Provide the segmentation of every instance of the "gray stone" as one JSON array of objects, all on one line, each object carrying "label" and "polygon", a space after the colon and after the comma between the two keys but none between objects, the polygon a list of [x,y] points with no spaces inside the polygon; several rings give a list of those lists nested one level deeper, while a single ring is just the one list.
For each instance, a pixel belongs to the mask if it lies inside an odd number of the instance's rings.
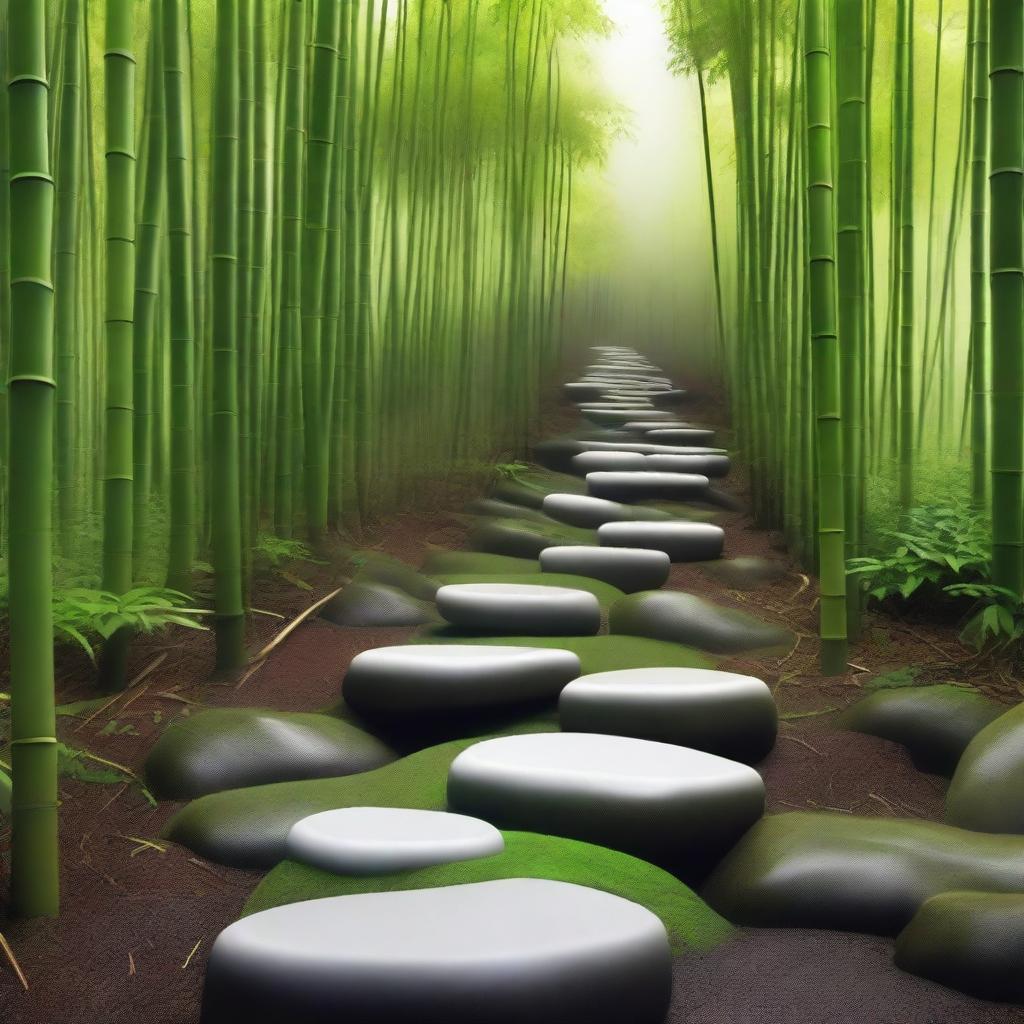
[{"label": "gray stone", "polygon": [[639,739],[584,733],[553,733],[499,737],[470,746],[454,759],[448,775],[448,801],[452,809],[488,820],[500,828],[545,833],[579,839],[626,852],[684,875],[698,874],[734,843],[764,812],[764,787],[760,776],[750,767],[693,749]]},{"label": "gray stone", "polygon": [[696,474],[637,471],[633,472],[590,472],[586,478],[588,491],[592,496],[627,502],[640,502],[649,500],[684,501],[699,500],[706,496],[710,483],[708,477]]},{"label": "gray stone", "polygon": [[574,653],[564,650],[505,646],[421,644],[378,648],[358,654],[352,660],[344,679],[342,692],[346,703],[359,712],[395,714],[442,714],[456,710],[477,709],[556,698],[565,685],[580,674],[580,660]]},{"label": "gray stone", "polygon": [[718,454],[648,454],[646,458],[645,469],[649,471],[666,472],[695,473],[711,478],[723,478],[729,474],[731,467],[729,456]]},{"label": "gray stone", "polygon": [[658,588],[667,581],[671,565],[670,559],[664,552],[649,550],[569,545],[549,548],[540,553],[541,571],[584,576],[604,581],[627,593]]},{"label": "gray stone", "polygon": [[564,391],[569,400],[576,401],[597,400],[603,396],[605,390],[603,384],[590,381],[574,381],[564,385]]},{"label": "gray stone", "polygon": [[304,818],[291,827],[286,843],[287,858],[337,874],[352,875],[387,874],[494,855],[504,851],[504,840],[500,832],[487,822],[461,815],[431,810],[385,807],[348,807],[321,812]]},{"label": "gray stone", "polygon": [[621,439],[580,437],[580,450],[610,450],[634,452],[652,455],[728,455],[725,449],[700,446],[673,446],[632,440],[627,435]]},{"label": "gray stone", "polygon": [[481,584],[444,585],[437,593],[437,608],[443,618],[453,625],[476,630],[525,635],[593,635],[599,631],[601,623],[600,605],[597,598],[589,592],[560,587],[514,584]]},{"label": "gray stone", "polygon": [[715,438],[715,432],[711,429],[682,426],[660,427],[656,425],[649,428],[646,432],[646,437],[655,443],[663,443],[675,445],[713,445]]},{"label": "gray stone", "polygon": [[770,690],[761,679],[722,671],[679,668],[648,668],[595,673],[576,680],[564,688],[559,699],[560,718],[563,730],[627,736],[686,746],[750,764],[761,760],[773,749],[777,731],[777,710]]},{"label": "gray stone", "polygon": [[718,654],[733,654],[751,650],[792,646],[793,635],[789,630],[764,622],[737,610],[722,607],[694,595],[673,591],[653,591],[628,596],[618,601],[609,612],[609,627],[611,632],[674,642]]},{"label": "gray stone", "polygon": [[671,413],[637,407],[607,408],[594,408],[590,406],[580,406],[580,413],[586,418],[599,425],[612,425],[619,426],[637,419],[638,415],[643,415],[650,418],[671,417]]},{"label": "gray stone", "polygon": [[617,471],[642,471],[646,468],[645,464],[646,456],[636,453],[609,451],[586,451],[572,457],[572,472],[584,476],[592,472]]},{"label": "gray stone", "polygon": [[148,787],[161,799],[191,799],[226,790],[286,781],[346,776],[375,769],[394,761],[399,755],[387,744],[352,724],[327,714],[278,712],[266,709],[225,709],[204,710],[170,725],[155,743],[146,760],[145,776]]},{"label": "gray stone", "polygon": [[469,545],[473,550],[494,554],[526,559],[535,559],[543,549],[560,543],[557,536],[541,528],[531,529],[529,521],[524,521],[492,519],[483,521],[470,532]]},{"label": "gray stone", "polygon": [[414,626],[438,621],[432,605],[390,585],[369,581],[354,581],[320,611],[321,616],[334,624],[343,626],[384,628],[389,627]]},{"label": "gray stone", "polygon": [[673,562],[702,561],[717,558],[722,554],[725,538],[724,530],[714,524],[690,522],[679,520],[669,520],[661,522],[612,522],[601,525],[597,531],[600,544],[604,546],[646,548],[666,552]]},{"label": "gray stone", "polygon": [[671,994],[671,956],[665,927],[653,913],[618,896],[570,884],[537,879],[506,879],[438,888],[353,895],[298,902],[258,913],[230,925],[215,940],[208,963],[201,1018],[204,1024],[250,1019],[265,1024],[336,1024],[339,1020],[362,1024],[564,1024],[581,1020],[593,1024],[662,1024]]}]

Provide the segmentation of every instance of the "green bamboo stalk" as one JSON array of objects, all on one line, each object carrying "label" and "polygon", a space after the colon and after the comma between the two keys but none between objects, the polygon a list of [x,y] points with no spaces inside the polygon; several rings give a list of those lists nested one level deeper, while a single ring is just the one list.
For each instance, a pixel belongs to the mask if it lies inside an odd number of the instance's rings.
[{"label": "green bamboo stalk", "polygon": [[903,101],[903,144],[900,213],[900,278],[899,341],[899,493],[901,509],[908,510],[914,502],[914,466],[916,450],[914,423],[915,375],[915,254],[914,231],[914,40],[913,36],[914,14],[914,0],[899,0],[896,15],[904,20],[903,36],[905,89]]},{"label": "green bamboo stalk", "polygon": [[[135,190],[136,186],[134,0],[107,0],[105,28],[105,221],[106,288],[105,295],[105,378],[103,490],[104,513],[102,582],[104,589],[119,594],[131,589],[133,578],[133,435],[134,431],[133,358],[136,240]],[[125,661],[130,634],[120,629],[104,643],[100,670],[103,687],[117,690],[125,685]]]},{"label": "green bamboo stalk", "polygon": [[10,286],[11,334],[8,400],[10,450],[7,481],[10,502],[8,544],[12,770],[10,907],[17,914],[27,916],[56,915],[59,909],[58,802],[57,750],[54,701],[52,600],[52,511],[55,392],[53,376],[53,292],[51,274],[54,191],[48,156],[48,85],[46,75],[44,0],[19,0],[8,8],[8,93],[10,137],[20,142],[10,148]]},{"label": "green bamboo stalk", "polygon": [[187,112],[191,102],[190,80],[184,50],[184,0],[163,0],[162,32],[166,129],[167,224],[169,251],[169,277],[171,318],[170,351],[171,402],[170,516],[167,586],[191,594],[196,537],[195,399],[195,317],[193,252],[193,212],[191,146]]},{"label": "green bamboo stalk", "polygon": [[213,147],[210,179],[218,184],[218,192],[212,196],[211,312],[213,335],[212,370],[211,480],[212,550],[215,575],[215,621],[218,668],[231,670],[245,663],[245,612],[243,597],[241,517],[240,508],[237,331],[238,251],[239,39],[238,0],[216,0],[216,72],[214,90]]},{"label": "green bamboo stalk", "polygon": [[991,397],[992,433],[991,464],[992,484],[992,582],[1020,594],[1024,585],[1024,563],[1022,559],[1022,534],[1024,530],[1024,316],[1024,133],[1019,129],[1024,120],[1024,4],[1019,0],[990,0],[989,57],[991,129],[990,168],[990,291],[992,392]]},{"label": "green bamboo stalk", "polygon": [[835,235],[832,186],[831,69],[826,0],[806,0],[804,25],[806,89],[808,240],[808,292],[810,303],[810,332],[814,378],[817,455],[820,585],[821,668],[824,675],[835,675],[846,671],[847,644],[846,581],[844,554],[844,507],[841,390],[840,386],[841,356],[836,320]]},{"label": "green bamboo stalk", "polygon": [[971,46],[974,52],[972,89],[973,123],[971,170],[970,266],[971,282],[971,434],[972,498],[976,508],[986,507],[988,492],[988,361],[989,357],[987,263],[988,221],[988,147],[989,135],[988,0],[971,0]]}]

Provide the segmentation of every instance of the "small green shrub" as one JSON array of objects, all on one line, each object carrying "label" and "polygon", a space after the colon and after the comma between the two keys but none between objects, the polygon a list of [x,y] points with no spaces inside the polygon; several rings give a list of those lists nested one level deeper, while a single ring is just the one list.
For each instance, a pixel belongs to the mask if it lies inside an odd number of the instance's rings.
[{"label": "small green shrub", "polygon": [[902,529],[883,531],[883,536],[895,543],[889,554],[851,559],[848,563],[848,574],[861,577],[870,596],[880,600],[890,597],[908,600],[927,583],[958,596],[948,589],[952,584],[982,582],[988,575],[990,534],[988,525],[976,511],[968,507],[925,506],[911,510],[905,515]]},{"label": "small green shrub", "polygon": [[515,482],[519,482],[525,473],[529,472],[532,467],[528,464],[518,461],[504,463],[499,463],[494,468],[496,472],[501,479]]},{"label": "small green shrub", "polygon": [[1006,588],[985,582],[953,584],[945,587],[945,591],[955,597],[974,598],[974,606],[960,634],[961,642],[979,652],[987,650],[994,654],[1018,654],[1024,634],[1024,602],[1018,594]]},{"label": "small green shrub", "polygon": [[297,540],[265,534],[259,537],[256,544],[253,548],[253,554],[267,561],[272,568],[276,568],[284,562],[291,561],[302,561],[317,562],[309,546]]}]

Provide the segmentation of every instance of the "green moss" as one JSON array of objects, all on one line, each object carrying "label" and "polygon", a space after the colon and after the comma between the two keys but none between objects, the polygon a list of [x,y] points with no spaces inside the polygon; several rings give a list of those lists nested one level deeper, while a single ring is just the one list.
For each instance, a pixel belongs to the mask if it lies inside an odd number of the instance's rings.
[{"label": "green moss", "polygon": [[521,558],[470,551],[456,551],[438,550],[430,554],[424,562],[423,571],[435,575],[499,574],[497,575],[534,574],[539,570],[538,562],[533,559]]},{"label": "green moss", "polygon": [[536,585],[568,588],[586,591],[597,597],[603,609],[607,609],[615,602],[625,596],[624,592],[609,584],[584,576],[534,571],[530,573],[511,573],[507,574],[487,573],[479,573],[451,575],[436,575],[435,578],[443,585],[494,583],[501,584]]},{"label": "green moss", "polygon": [[[214,793],[191,802],[168,823],[163,835],[216,862],[237,867],[269,868],[283,859],[285,838],[292,825],[302,818],[319,811],[352,806],[390,806],[441,810],[446,808],[446,787],[449,765],[459,753],[482,737],[478,735],[441,744],[413,753],[379,769],[351,776],[264,785]],[[550,716],[538,716],[501,730],[500,735],[558,731],[557,722]]]},{"label": "green moss", "polygon": [[675,643],[625,635],[578,637],[487,637],[465,636],[450,627],[434,627],[418,635],[412,642],[498,644],[571,650],[581,659],[582,674],[651,667],[715,668],[716,660],[709,655]]},{"label": "green moss", "polygon": [[353,894],[438,887],[520,877],[532,877],[572,883],[606,891],[647,907],[665,923],[674,952],[711,948],[728,938],[733,928],[676,877],[641,860],[622,853],[570,839],[519,832],[505,832],[505,852],[494,856],[422,869],[369,877],[341,876],[287,860],[271,870],[244,907],[243,916],[285,904],[312,899]]}]

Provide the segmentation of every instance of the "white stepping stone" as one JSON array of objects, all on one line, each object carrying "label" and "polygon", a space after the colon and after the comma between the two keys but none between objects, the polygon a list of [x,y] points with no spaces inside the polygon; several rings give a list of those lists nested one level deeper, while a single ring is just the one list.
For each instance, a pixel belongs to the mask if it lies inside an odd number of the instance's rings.
[{"label": "white stepping stone", "polygon": [[716,454],[726,455],[727,451],[721,448],[701,446],[672,446],[653,443],[628,440],[613,440],[585,439],[578,442],[584,450],[614,450],[636,452],[643,454],[700,455]]},{"label": "white stepping stone", "polygon": [[600,606],[596,597],[587,591],[551,586],[516,584],[481,584],[446,585],[440,588],[436,598],[438,612],[452,625],[478,630],[525,635],[593,635],[600,629]]},{"label": "white stepping stone", "polygon": [[502,737],[481,742],[460,753],[449,768],[448,799],[450,808],[488,820],[500,828],[568,836],[626,852],[685,873],[708,865],[763,814],[765,789],[759,775],[749,766],[696,750],[653,741],[616,736],[572,732]]},{"label": "white stepping stone", "polygon": [[358,711],[370,713],[416,714],[485,708],[556,698],[564,686],[581,673],[578,655],[566,650],[493,645],[421,644],[378,648],[357,654],[351,661],[341,688],[345,702]]},{"label": "white stepping stone", "polygon": [[688,522],[680,520],[647,522],[622,522],[606,523],[598,528],[598,539],[601,546],[648,548],[665,552],[673,562],[704,561],[720,557],[724,548],[725,534],[721,527],[713,524]]},{"label": "white stepping stone", "polygon": [[628,593],[656,589],[667,581],[672,562],[666,553],[648,549],[638,549],[567,545],[545,549],[539,556],[542,571],[580,575],[604,581]]},{"label": "white stepping stone", "polygon": [[591,496],[626,502],[638,502],[649,500],[693,501],[705,497],[710,486],[709,477],[697,474],[641,471],[601,471],[588,473],[586,477],[588,491]]},{"label": "white stepping stone", "polygon": [[571,461],[573,472],[584,476],[591,472],[600,471],[641,471],[645,469],[645,455],[634,453],[610,451],[587,451],[574,456]]},{"label": "white stepping stone", "polygon": [[735,673],[691,668],[643,668],[591,674],[569,683],[558,700],[562,730],[620,735],[664,742],[705,751],[747,763],[755,763],[767,755],[774,745],[777,731],[777,710],[771,691],[761,679]]},{"label": "white stepping stone", "polygon": [[594,529],[608,522],[623,520],[632,520],[636,517],[634,508],[624,504],[584,495],[555,493],[544,496],[543,511],[549,517],[566,524],[583,528]]},{"label": "white stepping stone", "polygon": [[662,1024],[671,995],[671,952],[663,923],[647,909],[612,894],[562,882],[519,878],[415,890],[361,894],[303,901],[252,914],[228,926],[215,940],[208,963],[201,1019],[204,1024],[250,1019],[265,1024],[413,1024],[564,1024],[581,1021],[590,1024]]},{"label": "white stepping stone", "polygon": [[386,807],[348,807],[312,814],[293,825],[286,840],[287,858],[342,875],[363,875],[386,874],[495,855],[505,850],[503,835],[489,823],[463,815],[429,810]]},{"label": "white stepping stone", "polygon": [[716,454],[651,454],[646,457],[645,466],[646,471],[696,473],[712,478],[720,478],[728,475],[732,465],[727,455]]}]

